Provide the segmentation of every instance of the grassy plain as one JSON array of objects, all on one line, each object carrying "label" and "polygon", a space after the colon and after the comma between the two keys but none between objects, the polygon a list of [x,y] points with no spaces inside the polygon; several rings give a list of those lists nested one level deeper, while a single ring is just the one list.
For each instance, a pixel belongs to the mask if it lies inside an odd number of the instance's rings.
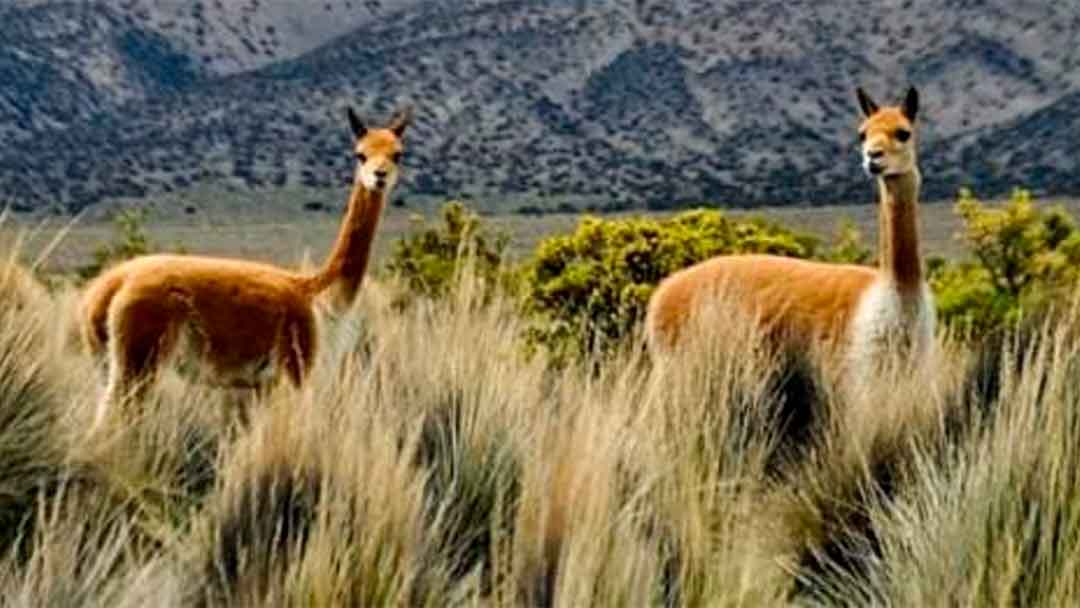
[{"label": "grassy plain", "polygon": [[[678,365],[650,360],[637,348],[566,369],[554,369],[543,354],[526,358],[521,339],[528,322],[509,301],[482,299],[468,275],[446,299],[394,306],[394,284],[370,281],[347,320],[353,330],[327,338],[327,348],[346,351],[342,369],[319,368],[306,389],[278,389],[262,397],[190,385],[170,371],[146,401],[115,410],[101,435],[86,434],[100,390],[98,363],[81,353],[72,336],[73,287],[46,292],[10,261],[0,264],[0,605],[156,606],[628,606],[1060,606],[1080,602],[1080,332],[1075,313],[1010,337],[963,345],[939,335],[940,355],[922,376],[886,364],[880,381],[865,399],[843,400],[814,383],[813,361],[772,357],[755,347],[759,339],[733,322],[717,329],[726,334],[694,349]],[[191,249],[293,262],[305,246],[321,256],[335,224],[329,215],[315,225],[216,226],[148,225],[158,242],[178,241]],[[808,230],[831,228],[837,214],[806,209],[785,219]],[[61,247],[85,241],[83,253],[109,233],[104,225],[77,226]],[[393,211],[381,238],[384,247],[405,215]],[[26,260],[49,234],[46,229],[18,256]],[[78,249],[53,253],[78,263]],[[869,209],[853,218],[872,227]]]}]

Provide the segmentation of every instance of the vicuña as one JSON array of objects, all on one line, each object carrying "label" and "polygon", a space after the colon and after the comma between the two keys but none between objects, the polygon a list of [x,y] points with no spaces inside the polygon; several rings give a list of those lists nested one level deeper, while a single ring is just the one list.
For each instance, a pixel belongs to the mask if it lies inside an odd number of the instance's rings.
[{"label": "vicu\u00f1a", "polygon": [[[917,163],[915,122],[919,104],[918,92],[912,87],[899,107],[880,107],[859,87],[856,95],[865,118],[859,129],[864,169],[876,180],[879,192],[880,243],[878,268],[815,262],[769,255],[733,255],[713,258],[673,274],[660,284],[651,299],[645,327],[652,352],[662,356],[685,342],[692,318],[708,303],[725,302],[748,314],[769,339],[780,346],[842,355],[840,368],[845,379],[864,379],[890,353],[899,352],[918,359],[932,349],[935,321],[932,297],[925,280],[919,248],[918,207],[921,178]],[[706,318],[702,327],[726,321]]]},{"label": "vicu\u00f1a", "polygon": [[373,238],[387,198],[398,180],[403,150],[402,138],[412,116],[409,110],[398,112],[387,127],[369,129],[350,107],[347,113],[355,139],[356,169],[347,209],[331,253],[319,271],[309,274],[247,260],[175,255],[147,255],[119,264],[92,281],[82,298],[80,319],[84,344],[93,355],[108,354],[107,382],[96,416],[95,427],[103,421],[109,408],[121,400],[140,395],[166,363],[180,356],[197,370],[199,378],[216,385],[241,388],[262,388],[282,374],[295,386],[300,386],[312,369],[319,343],[318,318],[325,312],[341,312],[352,305],[367,269]]}]

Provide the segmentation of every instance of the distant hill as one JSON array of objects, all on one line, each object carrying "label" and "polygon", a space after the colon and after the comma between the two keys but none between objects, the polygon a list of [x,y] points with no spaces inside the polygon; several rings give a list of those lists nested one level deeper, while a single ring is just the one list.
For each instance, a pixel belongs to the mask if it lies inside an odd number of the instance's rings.
[{"label": "distant hill", "polygon": [[22,209],[78,210],[110,198],[183,190],[195,184],[229,184],[246,188],[339,185],[351,175],[343,107],[351,103],[378,120],[406,101],[418,108],[401,194],[467,194],[488,197],[564,195],[610,207],[665,207],[706,202],[745,205],[871,200],[870,182],[858,172],[852,87],[862,82],[884,100],[898,97],[909,82],[920,86],[924,102],[922,154],[927,198],[949,197],[963,184],[993,196],[1020,184],[1053,194],[1080,194],[1080,49],[1080,3],[1016,3],[1009,0],[912,0],[902,3],[831,2],[496,0],[462,2],[447,0],[322,0],[303,5],[287,0],[61,2],[18,0],[2,13],[5,40],[0,55],[0,197]]}]

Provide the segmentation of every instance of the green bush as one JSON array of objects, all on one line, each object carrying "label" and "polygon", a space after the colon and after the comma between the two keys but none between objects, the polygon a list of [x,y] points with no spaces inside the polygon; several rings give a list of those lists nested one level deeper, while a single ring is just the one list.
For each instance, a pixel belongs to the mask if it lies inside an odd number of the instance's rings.
[{"label": "green bush", "polygon": [[[512,271],[506,260],[507,235],[491,231],[479,216],[458,202],[449,202],[442,210],[442,224],[425,228],[395,244],[388,268],[402,277],[411,294],[441,297],[455,284],[467,259],[485,288],[512,286],[530,320],[529,346],[547,348],[557,360],[608,349],[623,343],[643,318],[649,298],[660,280],[676,271],[718,254],[765,253],[840,263],[873,264],[875,257],[852,221],[842,222],[836,235],[827,242],[762,219],[735,219],[715,210],[698,210],[665,217],[583,218],[572,233],[545,238],[527,260]],[[958,235],[969,253],[957,261],[931,257],[928,261],[929,278],[942,324],[964,336],[977,337],[995,329],[1014,326],[1026,312],[1064,299],[1080,279],[1080,232],[1073,218],[1061,207],[1039,207],[1026,190],[1016,190],[1010,200],[998,207],[985,206],[967,190],[962,190],[954,208],[963,225]]]},{"label": "green bush", "polygon": [[966,335],[979,335],[996,328],[1014,325],[1027,311],[1050,304],[1070,291],[1076,282],[1080,257],[1080,232],[1070,214],[1060,207],[1040,208],[1033,201],[1028,191],[1019,189],[1000,208],[990,208],[979,201],[966,189],[960,192],[954,209],[964,224],[958,236],[970,251],[970,259],[952,263],[939,264],[931,271],[931,285],[936,297],[939,317],[945,325]]},{"label": "green bush", "polygon": [[665,219],[642,217],[608,220],[592,217],[583,217],[573,234],[551,237],[541,242],[523,272],[524,307],[536,317],[529,337],[533,345],[548,347],[556,357],[592,352],[618,343],[630,333],[643,316],[648,300],[658,282],[671,273],[715,255],[733,253],[767,253],[801,258],[816,257],[820,243],[815,237],[794,232],[762,219],[734,220],[716,210],[700,210],[682,213]]},{"label": "green bush", "polygon": [[855,223],[846,217],[840,224],[837,234],[833,239],[829,248],[823,257],[824,261],[852,264],[871,264],[874,259],[872,250],[864,244],[861,233]]},{"label": "green bush", "polygon": [[426,226],[421,218],[413,217],[419,228],[418,232],[395,241],[386,269],[401,278],[411,294],[435,297],[443,295],[455,284],[466,264],[486,288],[493,288],[507,277],[505,259],[509,238],[505,233],[494,231],[485,226],[479,215],[468,209],[462,202],[452,201],[445,204],[441,211],[442,225]]},{"label": "green bush", "polygon": [[98,275],[102,270],[115,263],[150,253],[154,247],[145,231],[145,222],[148,215],[144,209],[132,208],[118,211],[112,218],[115,235],[113,241],[102,245],[95,249],[92,255],[93,259],[91,263],[77,269],[77,273],[81,279],[86,280]]}]

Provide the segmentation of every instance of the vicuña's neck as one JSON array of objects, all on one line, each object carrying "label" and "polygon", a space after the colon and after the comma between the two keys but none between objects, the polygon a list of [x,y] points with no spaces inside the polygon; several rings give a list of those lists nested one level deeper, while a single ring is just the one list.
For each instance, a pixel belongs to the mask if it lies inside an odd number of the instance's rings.
[{"label": "vicu\u00f1a's neck", "polygon": [[882,272],[892,279],[901,292],[921,290],[923,275],[918,228],[918,203],[921,181],[921,177],[917,168],[908,173],[879,177],[878,182],[880,198],[879,222],[880,230],[880,267]]},{"label": "vicu\u00f1a's neck", "polygon": [[347,306],[352,305],[367,269],[375,233],[384,206],[385,196],[384,192],[370,192],[357,180],[350,196],[347,209],[332,250],[322,268],[314,278],[312,283],[313,291],[320,292],[333,285],[335,304]]}]

